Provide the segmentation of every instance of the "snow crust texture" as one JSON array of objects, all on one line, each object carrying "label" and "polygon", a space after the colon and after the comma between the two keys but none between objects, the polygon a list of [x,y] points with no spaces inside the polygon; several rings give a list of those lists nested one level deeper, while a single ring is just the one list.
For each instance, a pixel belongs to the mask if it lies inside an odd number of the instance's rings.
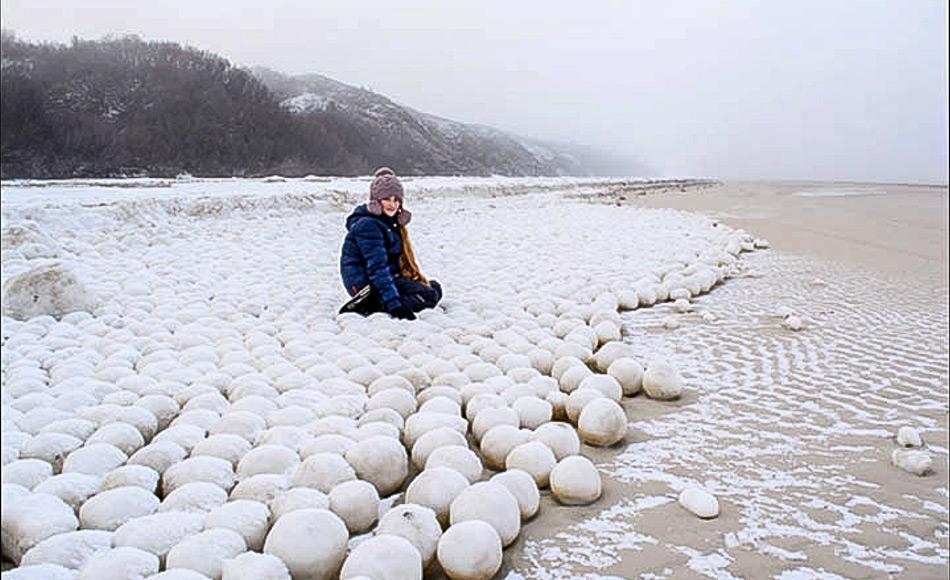
[{"label": "snow crust texture", "polygon": [[[629,344],[621,312],[672,302],[683,306],[742,270],[741,252],[753,250],[752,236],[685,213],[575,204],[560,195],[604,185],[592,180],[431,179],[407,179],[407,206],[414,211],[413,236],[422,268],[446,287],[445,301],[410,324],[379,314],[364,318],[334,313],[346,296],[338,281],[337,263],[345,213],[366,195],[364,180],[130,182],[120,191],[107,182],[5,185],[3,208],[3,556],[25,567],[59,566],[85,577],[199,573],[214,578],[422,578],[423,571],[439,565],[450,578],[491,578],[499,569],[502,551],[539,510],[540,489],[550,487],[563,505],[592,503],[602,494],[600,476],[581,445],[610,446],[627,440],[627,408],[641,392],[660,400],[678,398],[689,386],[671,363],[646,361]],[[375,530],[373,539],[350,539]]]}]

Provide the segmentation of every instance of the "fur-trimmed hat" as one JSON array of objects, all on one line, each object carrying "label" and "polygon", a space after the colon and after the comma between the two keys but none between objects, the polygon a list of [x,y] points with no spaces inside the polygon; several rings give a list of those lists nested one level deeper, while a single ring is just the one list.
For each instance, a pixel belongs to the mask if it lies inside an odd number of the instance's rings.
[{"label": "fur-trimmed hat", "polygon": [[383,213],[380,201],[393,196],[400,201],[400,208],[396,215],[397,223],[403,226],[407,225],[411,219],[411,213],[404,206],[404,188],[392,169],[383,166],[375,171],[373,180],[370,187],[370,200],[367,205],[367,210],[374,215],[382,215]]}]

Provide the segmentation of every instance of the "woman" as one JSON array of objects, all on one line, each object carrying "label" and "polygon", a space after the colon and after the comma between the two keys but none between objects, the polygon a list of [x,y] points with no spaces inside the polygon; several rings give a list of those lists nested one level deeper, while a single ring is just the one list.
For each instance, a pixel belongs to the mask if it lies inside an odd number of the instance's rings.
[{"label": "woman", "polygon": [[422,275],[416,262],[406,227],[411,219],[411,213],[403,207],[404,193],[402,184],[391,169],[384,167],[377,170],[370,188],[369,203],[358,206],[346,220],[347,233],[342,247],[341,272],[343,283],[353,300],[344,305],[340,312],[356,312],[365,316],[374,312],[386,311],[395,318],[411,320],[416,318],[414,313],[435,306],[442,297],[442,289],[436,280],[431,281]]}]

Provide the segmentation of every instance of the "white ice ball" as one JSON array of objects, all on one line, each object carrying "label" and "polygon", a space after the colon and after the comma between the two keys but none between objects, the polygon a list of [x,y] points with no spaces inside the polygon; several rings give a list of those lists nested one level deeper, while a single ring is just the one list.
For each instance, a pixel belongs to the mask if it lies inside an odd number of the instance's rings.
[{"label": "white ice ball", "polygon": [[537,428],[532,435],[532,439],[539,441],[549,447],[554,454],[556,459],[560,461],[566,457],[580,453],[580,439],[576,431],[570,424],[562,422],[550,422]]},{"label": "white ice ball", "polygon": [[521,428],[534,429],[550,421],[553,415],[553,407],[549,402],[535,396],[523,396],[514,401],[511,408],[518,414]]},{"label": "white ice ball", "polygon": [[621,387],[624,396],[634,396],[642,390],[642,386],[644,371],[643,366],[634,358],[625,357],[614,360],[607,370],[607,374],[617,380]]},{"label": "white ice ball", "polygon": [[357,534],[368,531],[377,520],[380,501],[376,488],[370,483],[360,480],[341,482],[329,492],[330,510],[342,519],[350,533]]},{"label": "white ice ball", "polygon": [[321,509],[330,510],[330,505],[329,496],[319,490],[305,487],[297,487],[283,491],[278,491],[276,497],[270,500],[269,506],[272,516],[272,521],[275,521],[287,514],[293,511],[303,509]]},{"label": "white ice ball", "polygon": [[420,553],[407,539],[394,535],[382,534],[367,540],[356,546],[345,560],[340,575],[340,580],[355,579],[359,577],[371,578],[375,580],[421,580],[423,576],[423,567]]},{"label": "white ice ball", "polygon": [[594,502],[600,497],[602,490],[601,478],[595,467],[588,458],[578,455],[571,455],[563,459],[555,466],[550,475],[550,482],[552,493],[559,502],[565,505],[584,505]]},{"label": "white ice ball", "polygon": [[54,564],[78,571],[96,552],[111,549],[111,532],[92,530],[80,530],[80,531],[61,533],[50,537],[37,544],[24,555],[20,563],[20,567],[42,564]]},{"label": "white ice ball", "polygon": [[130,578],[145,578],[159,572],[160,566],[159,556],[139,548],[119,546],[110,550],[101,551],[92,556],[80,572],[76,580],[126,580]]},{"label": "white ice ball", "polygon": [[139,487],[133,486],[125,486],[104,491],[93,496],[83,504],[79,511],[79,517],[82,528],[113,531],[128,521],[138,517],[149,515],[156,512],[160,504],[159,499],[152,493]]},{"label": "white ice ball", "polygon": [[187,537],[170,549],[166,557],[165,568],[170,569],[180,568],[192,570],[211,578],[221,578],[223,561],[235,557],[247,550],[243,537],[233,530],[224,528],[213,528]]},{"label": "white ice ball", "polygon": [[682,395],[684,388],[684,381],[678,370],[669,362],[663,359],[652,361],[648,366],[643,377],[642,384],[644,392],[651,398],[662,400],[676,399]]},{"label": "white ice ball", "polygon": [[697,487],[687,487],[681,491],[678,497],[678,503],[683,507],[698,517],[705,519],[715,518],[719,515],[720,509],[719,503],[716,497],[707,491]]},{"label": "white ice ball", "polygon": [[570,394],[577,390],[584,379],[595,374],[586,366],[573,366],[564,371],[559,380],[559,386],[562,392]]},{"label": "white ice ball", "polygon": [[607,372],[611,364],[617,359],[633,357],[634,353],[633,348],[629,345],[618,341],[606,344],[598,350],[594,358],[597,369],[603,373]]},{"label": "white ice ball", "polygon": [[134,518],[125,523],[114,532],[113,539],[113,545],[117,547],[126,546],[140,549],[153,554],[163,559],[170,549],[184,538],[202,530],[205,517],[204,513],[165,512]]},{"label": "white ice ball", "polygon": [[476,454],[467,447],[457,446],[443,446],[433,451],[429,456],[426,462],[426,469],[441,467],[447,467],[456,471],[463,475],[470,483],[480,479],[483,469],[482,463]]},{"label": "white ice ball", "polygon": [[374,436],[358,442],[347,451],[345,456],[346,460],[353,468],[360,479],[365,480],[375,485],[380,495],[385,497],[390,495],[401,488],[408,474],[408,456],[404,447],[397,439],[384,436]]},{"label": "white ice ball", "polygon": [[349,534],[343,521],[329,510],[305,509],[291,512],[278,519],[270,531],[265,541],[264,553],[273,555],[281,559],[287,566],[294,580],[330,580],[336,578],[345,556]]},{"label": "white ice ball", "polygon": [[3,539],[2,545],[3,555],[18,564],[25,553],[40,542],[59,533],[75,531],[78,527],[79,523],[70,507],[58,497],[41,493],[35,493],[18,499],[12,506],[4,506],[0,515],[0,529]]},{"label": "white ice ball", "polygon": [[516,411],[506,406],[498,406],[486,408],[480,411],[474,419],[472,423],[472,433],[476,441],[480,441],[484,434],[493,428],[499,425],[503,425],[520,426],[520,418]]},{"label": "white ice ball", "polygon": [[105,443],[96,443],[91,445],[82,447],[71,452],[63,462],[63,473],[81,473],[89,475],[103,476],[110,471],[126,463],[128,456],[115,446]]},{"label": "white ice ball", "polygon": [[388,534],[402,537],[410,542],[418,551],[422,558],[423,569],[427,568],[434,559],[437,546],[442,533],[442,529],[435,513],[431,508],[415,504],[409,503],[397,506],[386,513],[381,519],[376,531],[377,535]]},{"label": "white ice ball", "polygon": [[924,450],[918,449],[895,449],[892,453],[892,463],[901,469],[915,475],[920,476],[926,475],[932,471],[933,462],[930,453]]},{"label": "white ice ball", "polygon": [[453,429],[464,435],[468,429],[468,421],[461,417],[439,413],[415,413],[407,418],[403,436],[404,442],[407,448],[412,448],[419,437],[429,431],[442,427],[448,427]]},{"label": "white ice ball", "polygon": [[225,528],[233,530],[242,536],[248,549],[258,551],[262,548],[265,537],[269,528],[270,511],[266,505],[258,501],[246,500],[235,500],[224,504],[210,511],[206,517],[204,524],[205,529],[218,528]]},{"label": "white ice ball", "polygon": [[921,447],[923,443],[920,435],[917,430],[909,426],[903,426],[899,428],[896,437],[897,443],[903,447]]},{"label": "white ice ball", "polygon": [[607,446],[615,444],[625,437],[627,430],[627,418],[621,406],[617,403],[606,398],[598,398],[588,403],[581,412],[578,421],[578,432],[582,440],[586,443],[597,446]]},{"label": "white ice ball", "polygon": [[342,456],[331,453],[316,453],[306,458],[298,467],[291,480],[293,486],[300,486],[314,488],[326,494],[339,483],[356,479],[356,474],[353,468]]},{"label": "white ice ball", "polygon": [[101,485],[101,490],[107,490],[127,486],[132,486],[139,487],[154,494],[157,490],[160,476],[154,469],[141,465],[125,465],[111,471],[103,477]]},{"label": "white ice ball", "polygon": [[579,385],[578,390],[586,388],[591,388],[600,391],[606,397],[617,402],[621,400],[623,393],[620,383],[613,376],[598,374],[586,377]]},{"label": "white ice ball", "polygon": [[448,427],[441,427],[430,431],[419,437],[412,449],[412,461],[415,466],[423,470],[430,454],[437,449],[444,446],[467,446],[467,442],[464,435],[455,430]]},{"label": "white ice ball", "polygon": [[292,580],[290,573],[283,561],[273,555],[250,552],[246,552],[232,559],[225,560],[222,564],[222,580]]},{"label": "white ice ball", "polygon": [[496,530],[492,525],[480,520],[471,520],[454,524],[442,535],[437,548],[438,560],[446,574],[452,580],[488,580],[496,575],[502,564],[502,543]]},{"label": "white ice ball", "polygon": [[591,401],[601,398],[606,398],[602,392],[596,389],[590,388],[578,388],[569,395],[565,405],[565,412],[568,420],[576,424],[582,411]]},{"label": "white ice ball", "polygon": [[487,432],[480,442],[480,451],[486,465],[491,469],[500,470],[505,469],[505,460],[512,449],[530,440],[530,432],[511,425],[498,425]]},{"label": "white ice ball", "polygon": [[536,514],[540,506],[540,494],[535,480],[532,475],[522,469],[510,469],[492,476],[491,481],[504,485],[517,500],[523,521],[531,518]]},{"label": "white ice ball", "polygon": [[407,487],[405,498],[406,502],[427,507],[434,511],[440,523],[444,526],[448,525],[451,504],[463,490],[470,486],[469,482],[463,475],[452,469],[444,467],[423,470]]},{"label": "white ice ball", "polygon": [[506,458],[506,469],[520,469],[531,475],[539,488],[548,488],[550,472],[557,463],[555,456],[548,446],[538,441],[530,441],[513,448]]},{"label": "white ice ball", "polygon": [[228,501],[228,493],[216,485],[205,481],[195,481],[178,487],[172,492],[166,495],[158,509],[159,512],[192,512],[205,514]]},{"label": "white ice ball", "polygon": [[465,489],[455,498],[450,507],[450,523],[454,525],[460,522],[472,520],[482,520],[492,525],[501,539],[504,546],[510,545],[517,537],[520,531],[520,509],[517,501],[507,488],[499,483],[485,482],[478,482]]}]

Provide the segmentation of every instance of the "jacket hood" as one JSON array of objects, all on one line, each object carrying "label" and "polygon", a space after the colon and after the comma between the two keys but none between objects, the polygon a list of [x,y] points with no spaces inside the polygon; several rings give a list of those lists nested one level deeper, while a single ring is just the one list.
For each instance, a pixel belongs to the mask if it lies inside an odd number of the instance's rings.
[{"label": "jacket hood", "polygon": [[375,219],[387,224],[387,225],[391,225],[395,223],[395,219],[386,217],[385,215],[375,215],[368,210],[366,204],[361,204],[355,208],[351,214],[346,219],[346,229],[349,231],[358,220],[363,219]]}]

